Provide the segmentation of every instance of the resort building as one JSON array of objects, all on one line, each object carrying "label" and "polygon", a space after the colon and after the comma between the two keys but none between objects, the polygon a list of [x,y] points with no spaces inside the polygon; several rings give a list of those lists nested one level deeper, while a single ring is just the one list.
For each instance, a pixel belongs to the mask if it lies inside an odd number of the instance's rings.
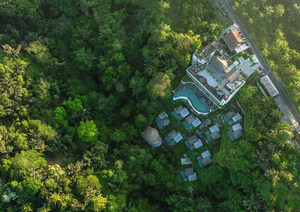
[{"label": "resort building", "polygon": [[228,61],[215,53],[208,58],[208,61],[201,57],[202,52],[200,55],[195,56],[196,54],[193,55],[193,59],[194,63],[187,69],[187,73],[190,77],[201,90],[205,93],[207,97],[211,100],[219,107],[221,107],[228,103],[232,98],[245,83],[245,82],[240,75],[241,71],[239,67],[238,69],[237,63],[232,63],[230,66]]},{"label": "resort building", "polygon": [[183,123],[185,127],[189,130],[191,130],[197,127],[202,123],[198,117],[195,117],[195,115],[191,113],[191,114],[186,117]]},{"label": "resort building", "polygon": [[142,132],[142,136],[143,138],[150,146],[155,147],[159,147],[162,143],[162,139],[158,132],[158,130],[154,128],[149,126],[146,130]]},{"label": "resort building", "polygon": [[179,105],[179,106],[174,108],[174,111],[172,111],[172,115],[177,119],[179,120],[183,118],[184,118],[189,115],[189,112],[187,108],[182,106],[183,105]]},{"label": "resort building", "polygon": [[159,129],[161,130],[162,129],[166,126],[170,124],[171,121],[170,120],[168,115],[165,111],[161,113],[160,113],[156,119],[155,120]]},{"label": "resort building", "polygon": [[220,130],[218,126],[216,125],[213,126],[208,129],[210,130],[205,132],[206,138],[206,139],[209,143],[210,141],[219,139],[221,137],[220,132]]},{"label": "resort building", "polygon": [[233,111],[234,110],[231,110],[229,111],[224,115],[222,117],[225,122],[230,125],[231,125],[241,120],[242,120],[242,116],[238,113]]},{"label": "resort building", "polygon": [[212,162],[211,157],[207,157],[203,158],[201,156],[197,156],[197,161],[200,168],[202,168],[208,165]]},{"label": "resort building", "polygon": [[197,156],[197,159],[196,157],[199,167],[202,168],[208,165],[212,162],[211,158],[211,154],[210,154],[209,150],[207,150],[203,152],[202,151],[201,156]]},{"label": "resort building", "polygon": [[184,181],[193,181],[197,179],[197,175],[193,168],[188,168],[186,169],[181,171],[180,173],[183,180]]},{"label": "resort building", "polygon": [[232,141],[236,140],[242,137],[243,136],[242,125],[241,127],[240,123],[238,123],[234,125],[233,124],[232,129],[228,130],[227,130],[226,134],[227,133],[229,139]]},{"label": "resort building", "polygon": [[173,146],[177,143],[181,141],[183,138],[183,137],[180,132],[177,132],[174,128],[173,130],[169,132],[165,138],[166,142],[167,141],[169,145]]},{"label": "resort building", "polygon": [[[250,76],[261,64],[255,64],[252,66],[241,56],[235,54],[237,54],[249,48],[249,47],[243,39],[238,30],[237,26],[234,24],[222,32],[217,41],[215,41],[209,44],[199,53],[195,52],[192,57],[192,65],[186,69],[187,77],[183,78],[178,87],[174,91],[173,100],[184,100],[188,102],[194,112],[200,115],[205,115],[219,108],[221,108],[228,103],[245,83],[244,79]],[[224,46],[222,39],[228,47]]]},{"label": "resort building", "polygon": [[189,138],[184,142],[186,146],[189,150],[197,149],[203,146],[203,144],[200,138],[199,138],[195,135]]}]

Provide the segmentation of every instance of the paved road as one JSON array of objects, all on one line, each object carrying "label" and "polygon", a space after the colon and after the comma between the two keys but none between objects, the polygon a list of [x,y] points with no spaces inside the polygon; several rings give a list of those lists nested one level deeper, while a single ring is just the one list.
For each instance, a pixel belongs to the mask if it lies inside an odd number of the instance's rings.
[{"label": "paved road", "polygon": [[285,92],[282,86],[273,73],[257,48],[252,40],[250,36],[240,21],[227,1],[228,0],[220,0],[223,6],[226,10],[231,19],[238,25],[241,32],[244,36],[246,40],[250,45],[250,46],[260,62],[262,66],[265,70],[267,74],[277,89],[280,94],[279,95],[283,100],[283,101],[288,109],[291,116],[292,115],[293,116],[296,122],[300,123],[300,116],[295,107]]}]

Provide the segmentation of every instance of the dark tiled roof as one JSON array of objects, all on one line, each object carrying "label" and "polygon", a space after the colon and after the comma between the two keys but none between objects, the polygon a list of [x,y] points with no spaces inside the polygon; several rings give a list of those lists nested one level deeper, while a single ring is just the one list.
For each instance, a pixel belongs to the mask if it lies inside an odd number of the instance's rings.
[{"label": "dark tiled roof", "polygon": [[235,28],[234,30],[230,30],[227,34],[225,34],[223,38],[225,42],[231,51],[232,51],[243,42],[243,40],[240,35],[238,31]]},{"label": "dark tiled roof", "polygon": [[190,115],[185,118],[186,123],[189,125],[191,125],[194,120],[195,120],[195,116],[191,113]]},{"label": "dark tiled roof", "polygon": [[238,139],[243,136],[243,134],[242,130],[236,130],[238,131],[233,131],[232,133],[233,137],[235,140]]},{"label": "dark tiled roof", "polygon": [[220,72],[220,74],[224,73],[227,69],[228,68],[228,64],[227,61],[218,56],[213,56],[210,61],[209,64],[214,70],[215,68],[215,71]]},{"label": "dark tiled roof", "polygon": [[226,79],[230,82],[232,83],[233,82],[238,78],[239,78],[240,74],[240,69],[236,68],[231,69],[227,74],[226,72]]}]

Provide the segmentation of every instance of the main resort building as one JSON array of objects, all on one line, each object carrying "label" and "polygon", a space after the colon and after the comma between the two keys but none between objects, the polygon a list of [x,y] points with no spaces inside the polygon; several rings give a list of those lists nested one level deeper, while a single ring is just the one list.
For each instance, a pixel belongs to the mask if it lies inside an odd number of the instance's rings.
[{"label": "main resort building", "polygon": [[[225,30],[218,39],[218,40],[206,46],[201,53],[194,53],[192,59],[192,64],[186,71],[192,82],[181,82],[181,88],[177,90],[187,90],[185,89],[193,90],[197,97],[201,96],[199,93],[203,93],[202,97],[205,96],[210,103],[214,104],[217,108],[221,108],[230,101],[233,97],[245,83],[245,81],[242,75],[244,71],[240,61],[236,59],[237,54],[247,49],[248,47],[241,36],[237,28],[233,25]],[[213,110],[211,105],[203,107],[207,110],[200,111],[195,106],[198,101],[188,98],[184,98],[188,100],[194,110],[199,114],[206,114]],[[180,97],[179,97],[176,92],[173,99],[185,99]],[[191,89],[192,83],[198,89]],[[199,92],[195,91],[199,89]]]}]

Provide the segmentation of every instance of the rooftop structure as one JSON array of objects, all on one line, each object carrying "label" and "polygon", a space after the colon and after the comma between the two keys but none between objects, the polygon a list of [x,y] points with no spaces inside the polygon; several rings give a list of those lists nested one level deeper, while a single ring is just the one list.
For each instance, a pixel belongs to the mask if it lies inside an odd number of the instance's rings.
[{"label": "rooftop structure", "polygon": [[165,111],[161,113],[160,112],[159,117],[161,119],[163,119],[169,116],[168,115]]},{"label": "rooftop structure", "polygon": [[277,89],[276,88],[273,83],[267,75],[263,77],[260,80],[263,85],[264,85],[271,97],[274,97],[278,95],[279,93]]},{"label": "rooftop structure", "polygon": [[142,136],[145,141],[150,145],[153,147],[159,147],[162,143],[162,139],[159,134],[157,130],[157,129],[154,128],[149,126],[146,130],[142,132]]},{"label": "rooftop structure", "polygon": [[224,59],[220,58],[222,57],[217,56],[213,56],[210,60],[208,64],[209,64],[210,67],[214,69],[214,71],[218,72],[219,75],[224,75],[224,74],[228,68],[228,62]]},{"label": "rooftop structure", "polygon": [[209,151],[210,150],[207,150],[201,153],[202,158],[211,157],[211,155]]},{"label": "rooftop structure", "polygon": [[196,58],[197,56],[198,55],[198,58],[206,60],[210,59],[208,58],[215,54],[216,50],[218,50],[218,47],[217,42],[213,41],[215,42],[213,42],[209,44],[205,47],[204,48],[201,53],[201,54],[197,54],[199,53],[193,55],[193,60],[195,56]]},{"label": "rooftop structure", "polygon": [[225,74],[227,80],[231,83],[232,83],[240,77],[240,69],[236,67],[232,68],[230,71],[226,72],[226,76]]},{"label": "rooftop structure", "polygon": [[212,123],[210,118],[209,118],[204,121],[204,125],[207,126],[211,125],[211,123]]},{"label": "rooftop structure", "polygon": [[241,44],[243,45],[240,45],[236,47],[235,46],[235,51],[237,54],[243,51],[244,51],[250,47],[245,44]]},{"label": "rooftop structure", "polygon": [[218,131],[211,133],[211,138],[212,140],[216,140],[220,138],[221,137],[220,132],[216,132]]},{"label": "rooftop structure", "polygon": [[223,36],[223,38],[224,40],[230,50],[230,51],[234,51],[236,47],[240,46],[241,44],[242,46],[243,40],[240,35],[237,29],[233,29],[229,31]]}]

